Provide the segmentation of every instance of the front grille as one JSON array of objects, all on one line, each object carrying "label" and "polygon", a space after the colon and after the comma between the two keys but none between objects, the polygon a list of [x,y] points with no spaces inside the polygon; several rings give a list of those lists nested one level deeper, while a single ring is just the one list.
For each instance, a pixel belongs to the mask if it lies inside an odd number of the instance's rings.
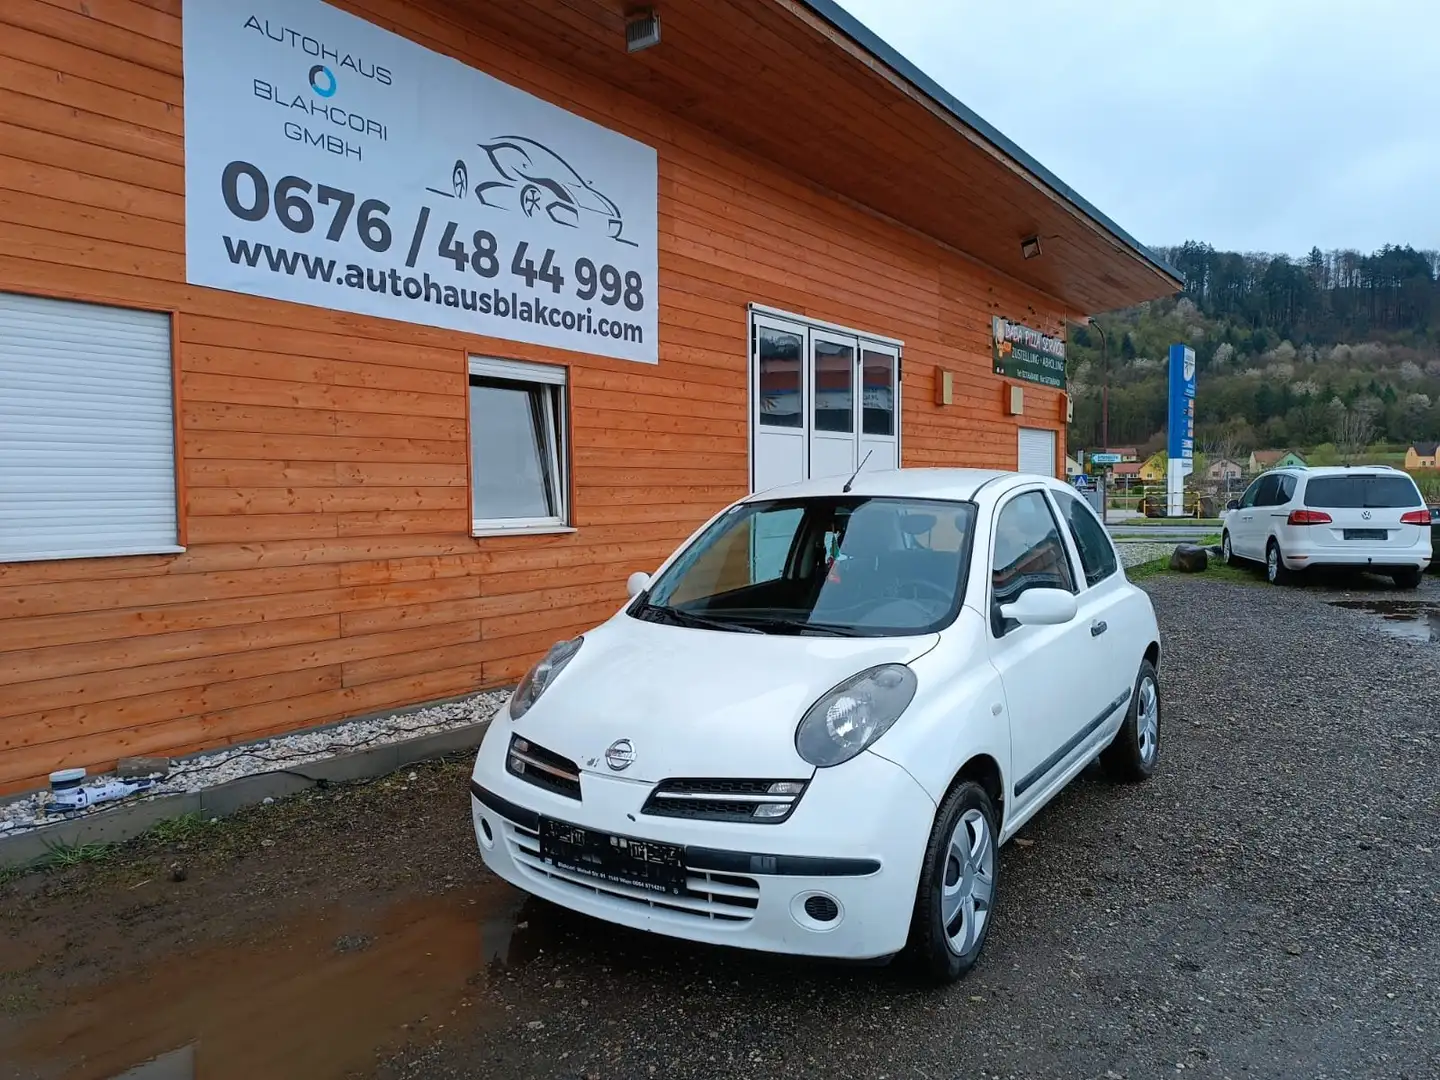
[{"label": "front grille", "polygon": [[518,736],[512,736],[507,756],[506,769],[513,775],[535,785],[576,800],[582,799],[578,766],[572,761]]},{"label": "front grille", "polygon": [[687,868],[686,889],[682,895],[662,895],[619,883],[594,879],[547,864],[540,858],[539,832],[507,821],[504,826],[508,850],[515,863],[527,873],[549,881],[563,889],[592,894],[664,911],[681,916],[730,923],[745,923],[752,919],[759,900],[759,882],[752,877]]},{"label": "front grille", "polygon": [[673,778],[662,781],[653,788],[642,808],[642,814],[695,820],[742,821],[760,824],[779,824],[788,818],[804,792],[807,782],[802,780]]}]

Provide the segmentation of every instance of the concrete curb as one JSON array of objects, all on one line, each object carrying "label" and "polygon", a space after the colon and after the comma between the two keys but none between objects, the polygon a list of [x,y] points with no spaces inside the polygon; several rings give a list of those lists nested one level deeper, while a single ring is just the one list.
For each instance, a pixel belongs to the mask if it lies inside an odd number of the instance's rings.
[{"label": "concrete curb", "polygon": [[294,768],[253,774],[197,792],[164,795],[134,803],[122,804],[93,815],[54,823],[13,836],[0,836],[0,868],[22,866],[41,858],[53,847],[100,843],[117,843],[139,836],[159,822],[191,814],[224,817],[269,798],[279,799],[316,786],[382,776],[409,765],[478,746],[491,720],[485,720],[406,740],[358,750],[298,765]]}]

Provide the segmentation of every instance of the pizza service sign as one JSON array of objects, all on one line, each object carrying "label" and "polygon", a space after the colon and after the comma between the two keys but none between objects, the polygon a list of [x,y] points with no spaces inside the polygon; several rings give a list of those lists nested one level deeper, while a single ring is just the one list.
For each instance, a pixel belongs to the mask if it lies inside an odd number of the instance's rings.
[{"label": "pizza service sign", "polygon": [[183,11],[187,281],[196,285],[647,363],[658,361],[657,159],[655,150],[317,0],[185,0]]},{"label": "pizza service sign", "polygon": [[1039,331],[997,316],[992,318],[992,356],[995,374],[1061,389],[1066,387],[1065,344],[1063,339],[1048,336]]}]

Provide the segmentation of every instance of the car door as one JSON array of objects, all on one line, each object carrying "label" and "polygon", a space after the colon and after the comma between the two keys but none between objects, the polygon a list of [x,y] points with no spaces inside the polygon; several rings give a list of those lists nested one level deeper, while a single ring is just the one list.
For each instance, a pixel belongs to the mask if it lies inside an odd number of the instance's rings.
[{"label": "car door", "polygon": [[[1275,483],[1270,495],[1270,502],[1262,509],[1257,506],[1257,520],[1261,525],[1260,550],[1261,557],[1265,556],[1270,536],[1285,537],[1286,525],[1297,486],[1297,477],[1292,474],[1278,474],[1274,477]],[[1285,546],[1282,541],[1282,551]]]},{"label": "car door", "polygon": [[1088,505],[1069,493],[1052,489],[1050,494],[1069,541],[1079,570],[1078,619],[1086,623],[1100,647],[1093,677],[1108,683],[1107,699],[1111,700],[1129,690],[1138,669],[1138,655],[1128,655],[1120,643],[1136,641],[1145,630],[1133,621],[1138,610],[1128,602],[1134,592],[1119,571],[1119,559],[1109,535]]},{"label": "car door", "polygon": [[1093,634],[1091,622],[1079,616],[1061,625],[1021,625],[1002,619],[999,609],[1032,588],[1058,588],[1078,594],[1077,576],[1053,510],[1043,490],[1037,487],[1012,495],[997,508],[991,535],[989,608],[991,658],[1004,687],[1011,737],[1011,777],[1017,806],[1045,792],[1047,778],[1057,775],[1078,745],[1077,739],[1106,701],[1110,683],[1105,676],[1107,648],[1104,634]]},{"label": "car door", "polygon": [[1236,554],[1249,559],[1258,560],[1264,558],[1264,550],[1260,540],[1258,514],[1266,512],[1264,508],[1275,488],[1275,476],[1267,474],[1255,480],[1242,496],[1240,508],[1236,515],[1236,521],[1231,530],[1232,548]]}]

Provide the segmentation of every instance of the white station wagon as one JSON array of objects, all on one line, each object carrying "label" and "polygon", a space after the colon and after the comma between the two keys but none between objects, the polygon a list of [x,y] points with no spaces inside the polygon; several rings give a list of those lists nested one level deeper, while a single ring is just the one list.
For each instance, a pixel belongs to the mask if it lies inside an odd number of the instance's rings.
[{"label": "white station wagon", "polygon": [[696,941],[813,956],[872,959],[908,951],[934,978],[954,980],[976,964],[999,898],[998,848],[1096,757],[1119,779],[1142,780],[1156,768],[1160,732],[1159,637],[1149,597],[1127,581],[1105,528],[1071,488],[1052,478],[973,470],[898,470],[807,482],[754,495],[726,508],[691,537],[654,575],[632,575],[630,602],[607,623],[555,647],[528,673],[491,724],[477,756],[471,783],[473,820],[483,860],[496,874],[531,894],[614,923]]}]

